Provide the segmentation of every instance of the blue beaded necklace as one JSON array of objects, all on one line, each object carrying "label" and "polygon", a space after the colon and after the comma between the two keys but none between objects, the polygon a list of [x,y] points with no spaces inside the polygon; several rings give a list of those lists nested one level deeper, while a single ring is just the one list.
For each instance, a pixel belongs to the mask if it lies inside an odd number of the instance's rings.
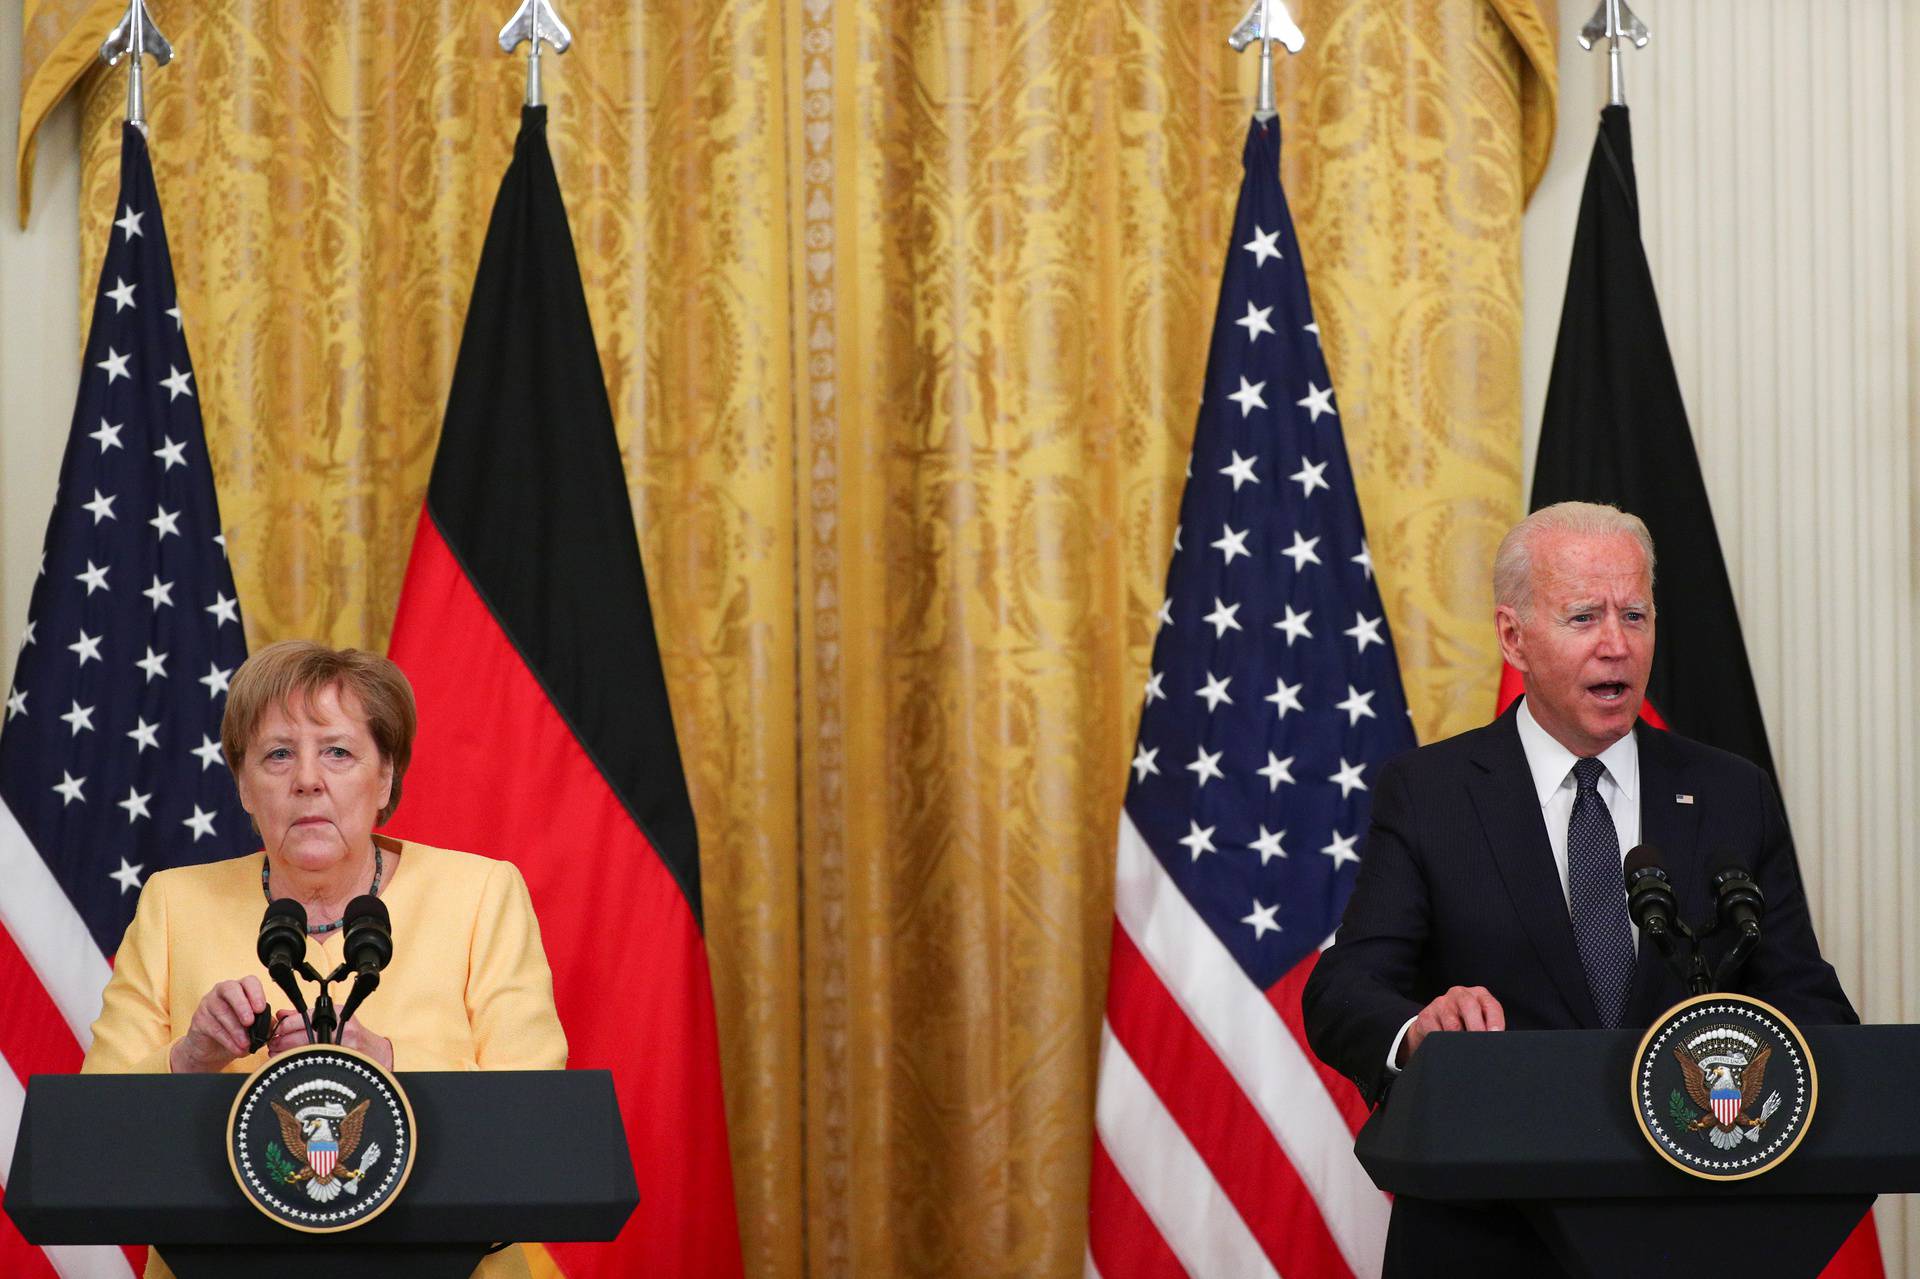
[{"label": "blue beaded necklace", "polygon": [[[381,883],[383,870],[383,861],[380,848],[376,843],[374,850],[374,871],[370,892],[377,897]],[[309,936],[319,936],[338,930],[344,926],[344,918],[318,926],[309,926],[306,930]],[[264,854],[261,875],[261,884],[263,895],[269,902],[273,901],[269,886],[270,861]]]}]

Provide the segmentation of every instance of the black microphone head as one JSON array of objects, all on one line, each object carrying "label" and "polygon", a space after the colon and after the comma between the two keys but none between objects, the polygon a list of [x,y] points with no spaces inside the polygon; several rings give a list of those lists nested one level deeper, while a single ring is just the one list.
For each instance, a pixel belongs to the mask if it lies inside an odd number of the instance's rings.
[{"label": "black microphone head", "polygon": [[1674,924],[1678,911],[1678,903],[1663,863],[1663,855],[1657,846],[1643,844],[1630,851],[1623,865],[1628,911],[1635,926],[1658,937],[1664,936]]},{"label": "black microphone head", "polygon": [[1650,869],[1660,871],[1664,877],[1664,857],[1662,851],[1656,846],[1648,844],[1640,844],[1630,851],[1624,860],[1623,867],[1624,877],[1630,882],[1638,877],[1638,872]]},{"label": "black microphone head", "polygon": [[1709,877],[1719,910],[1729,912],[1736,908],[1753,911],[1757,914],[1766,908],[1764,894],[1736,853],[1724,849],[1713,853],[1709,863]]},{"label": "black microphone head", "polygon": [[257,947],[258,959],[270,970],[290,968],[304,959],[307,934],[307,915],[299,902],[290,898],[280,898],[269,903],[260,925]]},{"label": "black microphone head", "polygon": [[393,950],[390,915],[384,903],[373,894],[364,894],[350,901],[343,915],[345,932],[342,956],[351,968],[363,973],[378,972],[391,961]]}]

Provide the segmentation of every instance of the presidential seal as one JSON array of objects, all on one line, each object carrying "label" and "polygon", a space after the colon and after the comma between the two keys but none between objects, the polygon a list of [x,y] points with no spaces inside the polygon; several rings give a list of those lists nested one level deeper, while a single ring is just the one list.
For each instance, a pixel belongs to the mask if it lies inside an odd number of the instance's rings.
[{"label": "presidential seal", "polygon": [[1632,1081],[1633,1104],[1640,1129],[1663,1158],[1691,1175],[1714,1180],[1738,1180],[1763,1174],[1789,1156],[1802,1140],[1813,1117],[1818,1090],[1814,1062],[1802,1034],[1784,1015],[1763,1001],[1742,995],[1712,994],[1688,999],[1665,1012],[1646,1033],[1634,1057]]},{"label": "presidential seal", "polygon": [[324,1233],[351,1229],[379,1215],[403,1188],[414,1162],[416,1144],[413,1112],[397,1081],[376,1063],[358,1052],[333,1045],[313,1045],[288,1052],[254,1071],[236,1098],[228,1118],[228,1156],[236,1180],[247,1199],[272,1219],[300,1231]]}]

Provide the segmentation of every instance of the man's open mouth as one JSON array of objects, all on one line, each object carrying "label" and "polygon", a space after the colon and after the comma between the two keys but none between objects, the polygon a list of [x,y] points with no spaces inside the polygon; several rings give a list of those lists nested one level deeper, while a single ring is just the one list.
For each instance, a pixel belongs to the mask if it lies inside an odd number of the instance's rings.
[{"label": "man's open mouth", "polygon": [[1599,683],[1591,686],[1589,691],[1604,701],[1614,701],[1622,698],[1627,690],[1627,685],[1623,682],[1616,681]]}]

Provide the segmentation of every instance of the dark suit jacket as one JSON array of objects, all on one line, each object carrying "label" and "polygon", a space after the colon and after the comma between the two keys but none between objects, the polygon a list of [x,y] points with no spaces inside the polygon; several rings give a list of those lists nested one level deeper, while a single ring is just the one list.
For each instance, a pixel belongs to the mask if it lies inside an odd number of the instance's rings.
[{"label": "dark suit jacket", "polygon": [[[1451,986],[1484,986],[1501,1002],[1509,1030],[1599,1027],[1516,721],[1517,702],[1493,724],[1390,760],[1378,772],[1369,831],[1354,891],[1333,945],[1320,959],[1304,992],[1305,1025],[1313,1050],[1377,1103],[1392,1078],[1384,1063],[1390,1043],[1406,1020]],[[1780,801],[1769,778],[1745,759],[1642,724],[1638,726],[1641,842],[1661,848],[1685,919],[1697,924],[1713,917],[1708,872],[1720,852],[1751,869],[1766,898],[1763,941],[1732,983],[1806,1025],[1858,1021],[1832,969],[1820,956]],[[1643,1027],[1687,993],[1651,943],[1642,938],[1624,1024]],[[1729,941],[1710,939],[1709,960],[1716,961]]]}]

